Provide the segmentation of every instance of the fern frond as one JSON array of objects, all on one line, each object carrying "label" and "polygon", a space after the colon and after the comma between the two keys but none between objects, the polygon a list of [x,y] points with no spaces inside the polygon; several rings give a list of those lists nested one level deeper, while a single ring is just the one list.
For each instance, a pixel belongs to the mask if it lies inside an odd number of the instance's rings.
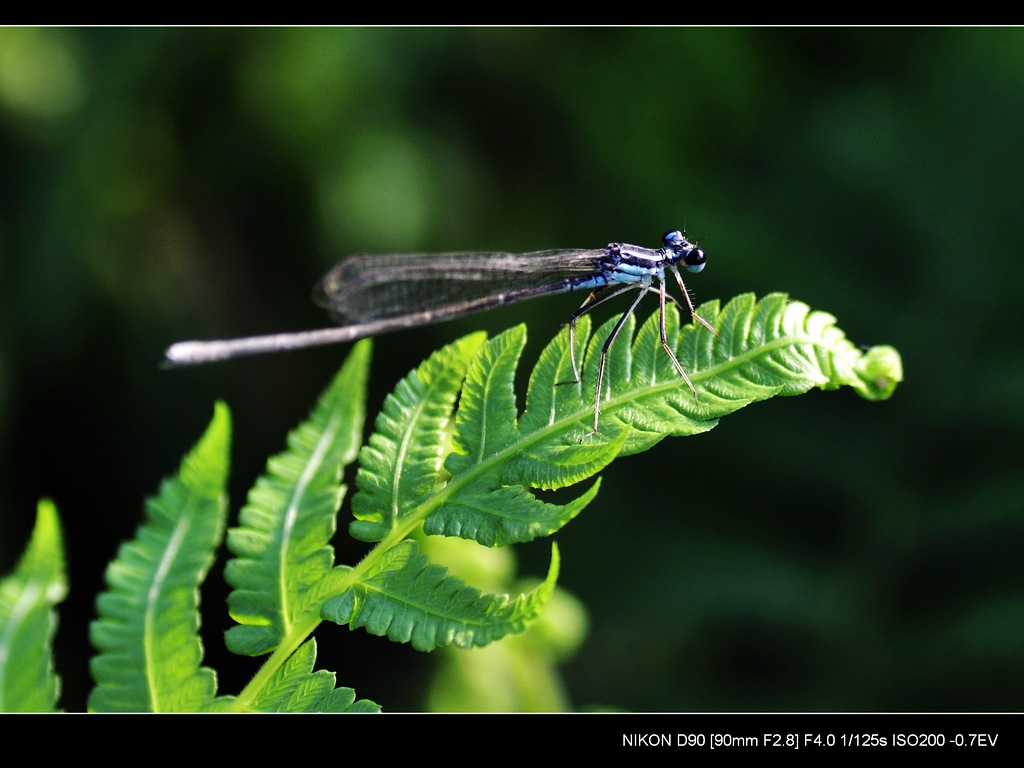
[{"label": "fern frond", "polygon": [[183,460],[179,475],[163,482],[158,496],[146,502],[146,519],[133,540],[122,545],[106,572],[107,589],[97,600],[99,618],[92,622],[89,635],[99,654],[92,659],[91,671],[96,684],[87,703],[92,711],[132,711],[167,712],[198,711],[213,702],[216,690],[215,672],[201,665],[203,648],[199,635],[198,588],[212,564],[214,550],[222,538],[226,520],[226,485],[229,464],[230,418],[227,406],[218,402],[211,424],[194,449]]},{"label": "fern frond", "polygon": [[47,712],[55,710],[60,690],[60,680],[53,669],[52,644],[57,625],[57,617],[54,608],[67,595],[67,579],[59,517],[52,501],[42,500],[38,503],[36,521],[28,546],[13,573],[0,582],[0,712]]},{"label": "fern frond", "polygon": [[[422,524],[424,534],[456,536],[496,547],[552,534],[574,518],[597,495],[598,483],[562,505],[540,499],[535,491],[561,489],[593,476],[617,456],[645,450],[667,436],[693,434],[713,429],[720,417],[768,396],[849,385],[867,398],[886,398],[902,375],[897,352],[879,347],[866,354],[847,341],[831,316],[774,293],[757,302],[752,295],[741,295],[722,308],[714,301],[697,309],[718,333],[694,324],[681,327],[675,307],[666,308],[665,337],[698,392],[696,399],[662,348],[660,319],[655,312],[635,336],[632,315],[608,351],[600,409],[600,431],[591,434],[600,352],[616,321],[608,321],[591,338],[588,317],[579,319],[576,341],[587,350],[580,382],[573,382],[568,330],[563,331],[546,347],[531,375],[524,414],[518,415],[513,384],[526,333],[518,326],[482,344],[477,334],[440,351],[398,386],[363,457],[367,467],[357,475],[356,519],[350,527],[355,537],[380,543],[356,568],[334,570],[341,593],[327,603],[321,616],[426,649],[449,643],[461,646],[488,642],[518,626],[487,632],[478,611],[499,603],[496,595],[483,596],[429,563],[406,538]],[[464,376],[452,435],[447,429],[459,382]],[[457,614],[450,612],[453,594],[466,601]]]},{"label": "fern frond", "polygon": [[[626,455],[643,451],[665,437],[694,434],[712,429],[720,418],[751,403],[779,394],[795,395],[816,387],[827,389],[849,386],[868,399],[886,398],[902,377],[899,356],[891,347],[875,347],[866,353],[848,341],[831,316],[776,293],[757,301],[751,293],[736,297],[720,310],[717,300],[698,307],[698,313],[717,329],[717,337],[696,323],[680,327],[678,311],[672,305],[666,308],[666,339],[697,390],[696,400],[661,347],[658,312],[653,313],[629,343],[635,326],[631,315],[609,352],[600,409],[600,432],[590,437],[599,353],[616,320],[610,320],[590,338],[581,383],[565,386],[568,334],[564,330],[545,351],[531,377],[526,409],[519,420],[506,408],[460,412],[454,442],[462,455],[452,455],[446,464],[455,485],[468,472],[486,474],[489,463],[501,463],[500,482],[538,488],[560,488],[590,476],[618,454]],[[586,326],[581,322],[576,335],[585,338]],[[490,438],[486,445],[477,438],[482,433]],[[474,382],[467,377],[467,391]]]},{"label": "fern frond", "polygon": [[227,544],[234,557],[226,565],[225,578],[233,588],[228,600],[230,614],[239,624],[226,632],[227,647],[236,654],[259,655],[272,651],[297,628],[316,623],[325,594],[320,584],[331,572],[335,553],[329,543],[336,529],[336,516],[345,488],[340,483],[340,471],[355,458],[361,440],[365,411],[365,389],[371,349],[370,341],[356,344],[339,373],[321,397],[309,418],[288,436],[288,450],[269,460],[266,473],[258,480],[240,514],[240,525],[228,532]]},{"label": "fern frond", "polygon": [[461,648],[486,645],[510,634],[521,632],[538,615],[553,593],[559,569],[558,549],[553,544],[551,565],[546,579],[533,590],[515,597],[485,594],[454,577],[448,576],[446,568],[429,563],[414,540],[407,539],[384,552],[351,589],[331,600],[324,607],[323,618],[355,628],[364,627],[372,634],[389,637],[393,641],[412,644],[417,650],[428,651],[438,647],[452,645]]},{"label": "fern frond", "polygon": [[[891,389],[899,379],[899,357],[896,353],[862,352],[847,340],[831,316],[775,293],[757,302],[751,294],[738,297],[720,310],[717,301],[700,306],[699,313],[717,329],[717,337],[701,326],[680,327],[678,313],[672,305],[666,309],[666,338],[698,391],[696,400],[661,347],[659,316],[654,312],[632,340],[634,324],[631,316],[607,355],[606,388],[600,404],[600,432],[590,435],[600,351],[616,321],[608,321],[590,340],[580,383],[563,385],[571,375],[567,331],[563,331],[545,350],[531,376],[525,413],[517,417],[512,382],[526,332],[515,328],[489,341],[469,368],[456,421],[452,453],[444,465],[452,479],[422,500],[408,515],[423,515],[425,533],[470,537],[485,545],[501,545],[550,534],[570,520],[592,497],[591,492],[556,510],[538,501],[531,489],[563,488],[595,474],[615,457],[645,450],[669,435],[690,435],[712,429],[720,417],[775,394],[793,395],[815,387],[850,386],[870,398],[880,382]],[[576,332],[584,344],[589,327],[581,321]]]}]

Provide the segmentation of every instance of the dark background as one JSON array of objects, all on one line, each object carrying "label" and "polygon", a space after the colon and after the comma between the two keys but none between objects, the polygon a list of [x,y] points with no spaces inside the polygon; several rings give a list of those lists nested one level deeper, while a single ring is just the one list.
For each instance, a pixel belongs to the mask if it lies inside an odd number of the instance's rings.
[{"label": "dark background", "polygon": [[[656,246],[665,229],[685,227],[710,255],[707,269],[687,282],[699,300],[782,291],[834,314],[853,342],[894,344],[903,355],[907,379],[888,402],[871,404],[847,390],[770,401],[739,412],[707,435],[673,440],[609,467],[599,499],[557,537],[563,555],[562,582],[590,611],[590,636],[563,673],[573,706],[678,711],[1019,710],[1024,671],[1024,589],[1021,445],[1024,381],[1019,312],[1024,244],[1024,31],[1013,29],[209,29],[3,29],[0,43],[0,572],[11,569],[27,538],[39,496],[55,499],[65,527],[71,582],[56,647],[66,710],[83,710],[89,687],[87,625],[105,565],[140,521],[142,504],[199,436],[221,397],[234,413],[232,510],[337,369],[347,349],[329,348],[170,372],[157,367],[170,341],[314,328],[327,324],[308,296],[317,277],[343,255],[360,252],[599,247],[613,240]],[[419,709],[432,658],[360,632],[321,627],[322,664],[390,711]],[[530,334],[525,369],[579,301],[558,297],[377,340],[370,407],[433,349],[479,327],[495,332],[526,319]],[[237,692],[257,666],[224,656],[222,559],[204,591],[204,638],[224,694]],[[520,548],[523,571],[543,574],[549,544]],[[339,561],[353,563],[366,548],[340,534]]]}]

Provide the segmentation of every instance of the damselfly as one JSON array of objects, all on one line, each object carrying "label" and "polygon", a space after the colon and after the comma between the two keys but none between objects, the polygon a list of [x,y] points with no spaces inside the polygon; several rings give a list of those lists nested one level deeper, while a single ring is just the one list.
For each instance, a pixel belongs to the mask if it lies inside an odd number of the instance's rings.
[{"label": "damselfly", "polygon": [[696,389],[667,341],[665,311],[667,298],[683,309],[685,305],[666,291],[667,271],[675,275],[690,316],[715,334],[714,329],[696,313],[679,269],[697,273],[705,267],[706,253],[677,229],[665,234],[661,248],[653,249],[615,242],[599,249],[561,249],[522,254],[487,252],[466,252],[431,254],[397,254],[354,256],[339,263],[322,278],[314,292],[314,298],[342,326],[312,331],[224,340],[179,342],[166,349],[166,361],[173,365],[189,365],[266,352],[282,351],[347,341],[436,322],[546,294],[579,290],[591,291],[580,307],[570,317],[570,357],[575,384],[581,380],[575,352],[575,328],[578,318],[603,302],[632,290],[638,291],[602,345],[597,373],[594,414],[594,433],[598,428],[602,390],[608,351],[630,314],[649,291],[658,291],[661,343],[672,363],[697,400]]}]

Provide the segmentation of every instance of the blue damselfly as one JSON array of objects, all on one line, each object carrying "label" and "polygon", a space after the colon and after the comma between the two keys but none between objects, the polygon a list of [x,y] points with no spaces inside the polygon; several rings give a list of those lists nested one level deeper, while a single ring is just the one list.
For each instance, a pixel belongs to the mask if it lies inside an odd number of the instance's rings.
[{"label": "blue damselfly", "polygon": [[[603,344],[597,374],[593,432],[597,433],[607,353],[626,320],[647,293],[655,290],[659,298],[661,344],[676,370],[697,399],[696,389],[668,343],[665,324],[665,300],[671,300],[714,334],[714,329],[696,313],[679,270],[701,272],[706,262],[705,252],[676,229],[665,234],[661,248],[653,249],[622,243],[611,243],[601,249],[560,249],[521,254],[490,252],[465,252],[430,254],[393,254],[354,256],[339,263],[325,275],[314,290],[314,299],[342,326],[311,331],[224,340],[180,342],[169,347],[164,355],[170,365],[189,365],[249,355],[343,342],[436,322],[546,294],[582,290],[591,291],[580,307],[570,317],[570,354],[575,384],[581,380],[575,349],[575,326],[579,317],[608,300],[634,289],[637,293]],[[686,306],[666,291],[667,271],[675,276]]]}]

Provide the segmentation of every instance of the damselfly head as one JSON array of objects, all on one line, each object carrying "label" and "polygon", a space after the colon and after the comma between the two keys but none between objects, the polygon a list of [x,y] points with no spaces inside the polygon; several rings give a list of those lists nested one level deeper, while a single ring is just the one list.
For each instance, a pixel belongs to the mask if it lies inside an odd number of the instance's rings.
[{"label": "damselfly head", "polygon": [[685,233],[679,230],[670,230],[663,237],[663,248],[676,252],[693,246],[686,240]]},{"label": "damselfly head", "polygon": [[706,260],[705,252],[694,243],[688,242],[683,231],[673,230],[666,233],[663,239],[663,247],[667,250],[674,252],[679,256],[683,266],[687,271],[695,273],[700,271],[704,268]]}]

